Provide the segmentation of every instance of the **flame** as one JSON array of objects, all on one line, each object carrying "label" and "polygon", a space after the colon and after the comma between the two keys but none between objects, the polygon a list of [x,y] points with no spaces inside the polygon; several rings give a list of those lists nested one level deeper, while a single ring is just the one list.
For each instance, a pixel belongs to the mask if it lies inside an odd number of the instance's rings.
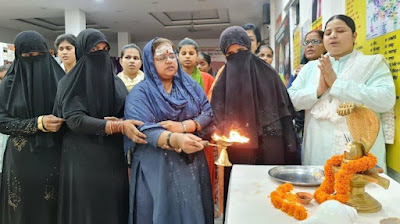
[{"label": "flame", "polygon": [[245,143],[249,142],[250,139],[244,136],[241,136],[239,132],[236,130],[231,130],[229,134],[229,137],[224,136],[220,136],[216,134],[213,135],[213,139],[216,141],[222,140],[223,141],[233,143]]}]

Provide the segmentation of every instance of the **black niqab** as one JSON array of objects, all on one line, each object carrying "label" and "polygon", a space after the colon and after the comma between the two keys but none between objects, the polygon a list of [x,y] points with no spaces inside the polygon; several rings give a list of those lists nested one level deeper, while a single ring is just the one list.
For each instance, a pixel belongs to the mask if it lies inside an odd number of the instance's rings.
[{"label": "black niqab", "polygon": [[57,99],[58,106],[55,110],[55,114],[65,118],[78,114],[83,112],[89,116],[101,119],[107,116],[112,116],[119,113],[122,110],[127,92],[126,88],[122,82],[113,72],[112,62],[108,51],[104,50],[89,52],[93,47],[102,42],[108,43],[103,33],[94,29],[87,29],[78,34],[76,45],[76,56],[78,61],[74,67],[60,83]]},{"label": "black niqab", "polygon": [[[288,157],[294,156],[297,149],[297,145],[291,120],[295,112],[285,87],[276,71],[248,50],[245,50],[228,56],[226,64],[214,88],[211,103],[216,121],[217,125],[217,129],[221,134],[228,135],[231,129],[237,129],[244,135],[250,138],[249,144],[238,144],[234,147],[251,149],[262,148],[276,148],[273,150],[283,150]],[[221,48],[226,52],[230,45],[235,44],[242,43],[246,46],[249,38],[244,31],[234,27],[232,32],[223,32],[221,35]],[[279,145],[272,146],[267,144],[276,144],[271,142],[265,142],[266,136],[274,136],[281,137],[283,141],[278,141]],[[263,152],[257,152],[259,159],[261,159]],[[288,160],[292,160],[292,158],[287,158]]]},{"label": "black niqab", "polygon": [[221,33],[220,38],[220,47],[224,55],[227,51],[230,46],[234,44],[238,44],[245,47],[250,50],[251,48],[251,41],[248,36],[246,32],[242,27],[238,26],[233,26],[226,29]]},{"label": "black niqab", "polygon": [[[34,31],[24,31],[17,35],[14,43],[15,47],[15,60],[5,76],[0,86],[0,109],[13,118],[24,119],[34,118],[43,115],[51,114],[53,107],[57,90],[58,81],[62,78],[65,73],[49,53],[44,38],[38,33]],[[31,145],[30,150],[36,150],[54,147],[55,143],[54,137],[52,133],[39,133],[28,138],[35,138],[27,142]],[[40,52],[39,56],[21,57],[21,53]],[[10,121],[9,116],[7,118],[0,116],[0,120],[5,121]]]},{"label": "black niqab", "polygon": [[258,148],[258,136],[262,135],[262,128],[268,126],[286,116],[291,116],[294,111],[289,97],[283,84],[275,70],[255,56],[250,51],[246,50],[237,53],[227,57],[227,62],[223,71],[219,79],[214,88],[211,103],[218,125],[217,128],[223,134],[227,135],[231,129],[238,129],[242,133],[250,138],[250,143],[245,145],[250,148]]}]

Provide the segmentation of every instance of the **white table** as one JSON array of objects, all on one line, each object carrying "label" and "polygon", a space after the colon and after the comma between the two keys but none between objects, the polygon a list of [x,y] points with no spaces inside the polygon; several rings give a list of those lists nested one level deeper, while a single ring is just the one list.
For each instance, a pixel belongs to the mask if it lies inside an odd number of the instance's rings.
[{"label": "white table", "polygon": [[[273,207],[269,197],[270,193],[283,183],[274,180],[268,174],[268,170],[276,166],[237,165],[234,165],[231,173],[226,213],[225,218],[226,224],[258,224],[273,223],[286,224],[297,223],[298,221],[280,210]],[[386,190],[375,184],[368,184],[365,191],[378,200],[382,205],[382,210],[376,213],[366,214],[358,213],[357,224],[377,224],[381,219],[389,217],[400,217],[400,184],[384,174],[380,174],[384,177],[390,180],[390,188]],[[313,200],[306,208],[309,212],[309,217],[314,213],[319,204]],[[315,191],[316,187],[300,187],[294,186],[294,192],[302,191],[312,193]]]}]

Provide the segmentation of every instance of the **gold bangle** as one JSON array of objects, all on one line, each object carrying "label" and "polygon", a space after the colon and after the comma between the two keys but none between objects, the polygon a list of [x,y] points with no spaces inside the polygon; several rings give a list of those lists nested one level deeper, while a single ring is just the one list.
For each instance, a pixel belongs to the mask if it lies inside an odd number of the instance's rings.
[{"label": "gold bangle", "polygon": [[43,117],[45,116],[41,115],[43,116],[39,116],[37,121],[38,123],[38,129],[42,131],[43,132],[49,132],[44,128],[43,121]]},{"label": "gold bangle", "polygon": [[43,126],[42,128],[42,119],[41,121],[42,117],[43,116],[39,116],[37,120],[37,128],[40,130],[42,130]]}]

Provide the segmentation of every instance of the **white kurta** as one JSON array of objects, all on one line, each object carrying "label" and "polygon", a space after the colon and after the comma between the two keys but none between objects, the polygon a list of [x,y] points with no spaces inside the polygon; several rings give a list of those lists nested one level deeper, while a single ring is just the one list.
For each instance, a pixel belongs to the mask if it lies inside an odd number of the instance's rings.
[{"label": "white kurta", "polygon": [[[302,157],[302,165],[324,165],[326,161],[333,155],[339,153],[334,150],[334,136],[335,124],[329,120],[325,119],[317,119],[311,115],[311,110],[318,101],[317,95],[318,81],[316,85],[315,80],[318,80],[320,73],[317,66],[319,61],[311,61],[304,66],[296,79],[288,90],[290,97],[296,110],[305,110],[305,130],[303,142]],[[336,97],[343,102],[354,102],[363,104],[376,112],[381,121],[381,113],[389,111],[395,105],[395,88],[392,75],[386,63],[382,60],[365,83],[359,83],[352,80],[343,80],[343,69],[349,57],[356,52],[355,51],[337,60],[331,57],[332,66],[338,77],[328,92],[324,93],[332,97]],[[371,151],[378,159],[378,164],[386,171],[386,152],[384,136],[381,128],[377,139]],[[365,66],[362,61],[356,65]]]}]

